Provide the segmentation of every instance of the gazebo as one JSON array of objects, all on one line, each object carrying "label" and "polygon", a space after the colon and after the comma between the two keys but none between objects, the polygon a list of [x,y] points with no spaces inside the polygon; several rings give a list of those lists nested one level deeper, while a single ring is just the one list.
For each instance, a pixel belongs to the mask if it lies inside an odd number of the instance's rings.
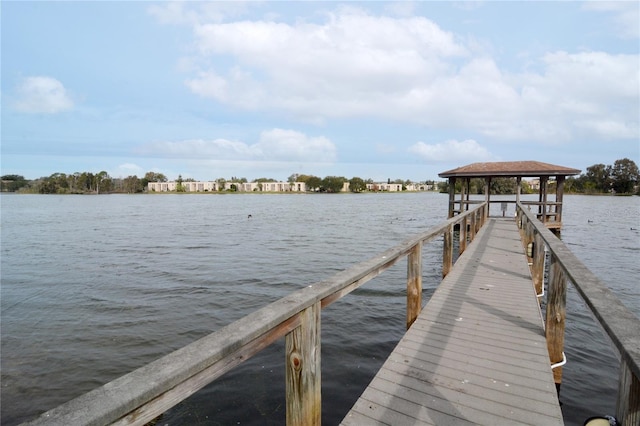
[{"label": "gazebo", "polygon": [[[439,173],[441,178],[448,178],[449,188],[448,218],[468,209],[470,204],[482,202],[470,200],[469,196],[471,179],[478,178],[484,179],[484,190],[485,200],[488,205],[487,213],[491,206],[490,191],[491,180],[495,178],[516,178],[517,186],[515,197],[515,203],[520,202],[523,177],[535,178],[539,179],[538,189],[539,193],[538,203],[529,201],[521,203],[536,206],[538,210],[537,217],[549,228],[554,231],[559,231],[562,224],[562,205],[565,177],[579,174],[581,170],[535,161],[513,161],[511,162],[492,162],[474,163],[454,169]],[[555,199],[551,201],[548,198],[550,178],[555,180]],[[462,187],[459,200],[456,200],[455,187],[457,180],[462,180]],[[506,211],[506,203],[502,199],[493,203],[502,203],[502,211]]]}]

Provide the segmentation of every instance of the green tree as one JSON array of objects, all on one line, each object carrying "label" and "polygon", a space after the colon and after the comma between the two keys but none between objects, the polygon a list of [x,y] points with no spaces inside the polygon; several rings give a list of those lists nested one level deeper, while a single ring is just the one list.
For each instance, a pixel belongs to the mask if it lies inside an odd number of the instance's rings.
[{"label": "green tree", "polygon": [[84,172],[77,177],[76,182],[76,190],[82,193],[86,192],[91,191],[94,179],[94,175],[92,173]]},{"label": "green tree", "polygon": [[325,192],[336,193],[341,192],[345,182],[347,182],[347,179],[343,177],[333,176],[328,176],[322,179],[322,183],[321,187]]},{"label": "green tree", "polygon": [[492,194],[515,194],[516,190],[517,183],[515,178],[499,177],[491,179],[490,189]]},{"label": "green tree", "polygon": [[640,179],[640,174],[637,166],[634,161],[627,158],[615,160],[612,170],[611,168],[611,183],[613,190],[617,193],[632,193],[635,187],[638,183]]},{"label": "green tree", "polygon": [[24,177],[20,175],[3,175],[0,179],[1,179],[1,183],[0,187],[2,192],[15,192],[24,187],[28,185],[28,181]]},{"label": "green tree", "polygon": [[137,193],[143,191],[142,181],[135,175],[129,176],[124,179],[123,182],[124,191],[128,193]]},{"label": "green tree", "polygon": [[[534,192],[529,183],[523,179],[522,181],[521,179],[521,193],[524,194],[530,194],[534,193]],[[565,192],[569,192],[567,189],[566,180],[565,183]]]},{"label": "green tree", "polygon": [[185,188],[183,184],[183,180],[181,175],[179,175],[177,180],[176,181],[176,192],[185,192]]},{"label": "green tree", "polygon": [[106,171],[101,171],[94,176],[94,186],[96,193],[106,193],[111,192],[113,183],[111,178]]},{"label": "green tree", "polygon": [[588,167],[585,175],[588,182],[592,183],[592,185],[586,185],[588,186],[592,186],[596,191],[601,192],[607,192],[610,190],[612,182],[611,179],[611,166],[607,166],[600,163]]},{"label": "green tree", "polygon": [[306,177],[304,181],[307,191],[314,191],[318,189],[322,186],[322,179],[316,176],[311,175],[311,176]]},{"label": "green tree", "polygon": [[151,171],[147,172],[143,178],[143,182],[145,182],[145,184],[149,182],[167,182],[167,178],[164,174]]},{"label": "green tree", "polygon": [[167,182],[167,178],[164,174],[151,171],[148,171],[141,180],[140,184],[143,188],[147,188],[149,182]]},{"label": "green tree", "polygon": [[353,178],[349,180],[349,187],[351,192],[358,193],[363,191],[366,190],[366,184],[364,180],[359,177],[353,177]]}]

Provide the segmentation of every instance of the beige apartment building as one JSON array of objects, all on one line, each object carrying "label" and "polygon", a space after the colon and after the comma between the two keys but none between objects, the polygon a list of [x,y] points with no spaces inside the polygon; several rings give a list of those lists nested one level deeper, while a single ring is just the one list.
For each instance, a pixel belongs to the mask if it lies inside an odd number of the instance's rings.
[{"label": "beige apartment building", "polygon": [[[213,192],[234,190],[237,192],[307,192],[306,185],[304,182],[249,182],[245,183],[231,182],[226,182],[222,188],[217,181],[189,181],[181,183],[185,192]],[[399,192],[403,191],[403,184],[391,183],[373,183],[365,185],[368,191]],[[173,181],[167,182],[148,182],[148,192],[175,192],[177,187],[177,182]],[[408,184],[405,190],[410,192],[435,190],[434,185],[420,184]],[[342,189],[343,192],[348,192],[350,188],[349,182],[345,182]]]},{"label": "beige apartment building", "polygon": [[[306,192],[306,186],[304,182],[252,182],[248,183],[226,182],[222,188],[217,181],[190,181],[181,183],[185,192],[214,192],[230,190],[234,190],[238,192]],[[148,182],[148,192],[175,192],[178,184],[174,181],[168,182]]]}]

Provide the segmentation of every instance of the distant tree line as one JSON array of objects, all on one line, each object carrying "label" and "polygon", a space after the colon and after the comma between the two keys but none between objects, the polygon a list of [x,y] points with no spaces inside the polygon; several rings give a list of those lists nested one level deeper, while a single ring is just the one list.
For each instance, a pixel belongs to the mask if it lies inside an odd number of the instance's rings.
[{"label": "distant tree line", "polygon": [[[134,175],[123,178],[112,178],[105,170],[98,173],[78,172],[72,174],[56,173],[30,181],[19,175],[5,175],[1,177],[1,191],[48,194],[129,193],[140,193],[146,191],[148,182],[168,182],[167,177],[162,173],[148,172],[141,178]],[[640,172],[634,161],[625,158],[615,161],[613,165],[596,164],[587,168],[586,172],[577,177],[568,177],[565,182],[565,192],[591,194],[605,193],[628,194],[640,194]],[[350,191],[355,193],[367,191],[367,184],[373,184],[374,180],[355,177],[350,179],[340,176],[327,176],[323,178],[313,175],[293,174],[287,179],[289,183],[304,182],[308,191],[313,192],[338,193],[342,191],[344,184],[348,182]],[[493,178],[491,182],[490,189],[492,194],[512,194],[516,192],[516,178]],[[469,194],[480,194],[484,192],[484,178],[470,180]],[[215,180],[223,191],[226,183],[248,183],[247,178],[234,176],[229,179],[221,178]],[[388,179],[386,183],[402,185],[402,191],[414,182],[409,180],[395,179]],[[448,192],[448,183],[426,180],[425,185],[437,185],[440,192]],[[179,174],[176,184],[177,193],[185,190],[183,183],[193,181],[192,177],[184,179]],[[524,179],[521,188],[523,194],[535,192]],[[259,183],[277,182],[276,179],[262,177],[252,180]],[[460,192],[462,183],[459,179],[456,183],[456,191]]]},{"label": "distant tree line", "polygon": [[577,177],[570,177],[566,180],[565,188],[566,192],[593,194],[604,193],[629,194],[635,194],[640,195],[640,173],[638,167],[635,162],[627,158],[615,160],[614,165],[595,164],[587,168],[586,172]]},{"label": "distant tree line", "polygon": [[33,180],[27,180],[21,175],[5,175],[1,177],[1,192],[16,192],[42,194],[65,194],[136,193],[143,192],[149,182],[167,182],[167,177],[160,173],[148,172],[142,179],[134,175],[123,178],[112,178],[105,170],[98,173],[84,172],[77,172],[73,174],[55,173],[47,177],[43,177]]},{"label": "distant tree line", "polygon": [[[71,194],[138,193],[145,192],[149,182],[168,182],[167,177],[163,173],[148,172],[141,178],[134,175],[123,178],[112,178],[105,170],[98,173],[84,172],[77,172],[73,174],[55,173],[47,177],[43,177],[33,180],[28,180],[19,175],[2,175],[1,191],[6,192],[14,192],[48,194]],[[293,174],[287,180],[291,185],[295,182],[304,182],[308,191],[314,192],[337,193],[342,191],[344,184],[348,182],[350,191],[355,193],[367,191],[367,184],[373,184],[374,180],[355,177],[350,179],[340,176],[328,176],[321,178],[313,175]],[[229,179],[221,178],[215,179],[222,191],[234,191],[235,185],[229,185],[230,189],[225,190],[226,183],[245,183],[249,181],[244,177],[233,177]],[[176,192],[185,192],[185,182],[192,182],[196,179],[184,178],[180,174],[176,180]],[[407,185],[414,183],[409,180],[396,179],[394,180],[388,179],[386,183],[402,185],[402,190],[406,190]],[[263,177],[252,180],[256,183],[279,182],[275,179]],[[427,180],[424,184],[436,186],[436,182]]]}]

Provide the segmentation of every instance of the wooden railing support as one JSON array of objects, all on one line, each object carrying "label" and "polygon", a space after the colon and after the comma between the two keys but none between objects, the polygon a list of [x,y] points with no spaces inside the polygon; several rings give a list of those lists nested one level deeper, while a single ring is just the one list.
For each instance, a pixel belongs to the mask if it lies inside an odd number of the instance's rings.
[{"label": "wooden railing support", "polygon": [[[551,254],[551,259],[550,266],[545,328],[548,352],[551,365],[563,361],[564,337],[566,314],[566,279],[563,271],[555,255]],[[554,379],[557,386],[562,383],[562,367],[558,367],[553,370]]]},{"label": "wooden railing support", "polygon": [[473,241],[478,230],[477,231],[477,226],[476,222],[477,213],[473,213],[470,217],[470,236],[469,241],[471,242]]},{"label": "wooden railing support", "polygon": [[418,316],[421,310],[422,280],[422,242],[415,245],[408,255],[407,259],[407,311],[406,326],[408,330]]},{"label": "wooden railing support", "polygon": [[[620,424],[627,426],[640,425],[640,333],[640,319],[629,310],[600,279],[595,276],[533,213],[522,204],[518,204],[518,211],[523,230],[530,227],[535,234],[536,244],[542,249],[543,245],[547,247],[550,255],[550,262],[547,299],[546,330],[547,343],[551,364],[561,361],[564,342],[564,328],[566,313],[566,294],[567,280],[571,281],[582,299],[618,351],[621,358],[616,417]],[[561,368],[555,368],[554,379],[558,385],[562,378]],[[525,231],[523,238],[527,238],[529,231]]]},{"label": "wooden railing support", "polygon": [[442,277],[444,278],[450,271],[452,267],[453,263],[453,242],[454,228],[453,224],[450,224],[444,233],[443,250],[443,260]]},{"label": "wooden railing support", "polygon": [[[545,245],[540,235],[532,229],[533,234],[533,252],[532,277],[536,293],[538,295],[542,294],[544,285]],[[565,292],[566,290],[566,284],[565,286]]]},{"label": "wooden railing support", "polygon": [[[407,324],[417,318],[421,308],[422,279],[421,252],[423,244],[439,238],[444,232],[449,262],[447,272],[451,269],[453,249],[453,228],[469,215],[481,219],[485,210],[479,207],[448,220],[387,250],[336,274],[327,279],[296,291],[186,346],[94,390],[44,413],[39,417],[29,422],[30,426],[85,424],[100,425],[107,424],[143,426],[225,373],[281,338],[285,337],[286,355],[286,419],[288,425],[321,425],[321,362],[320,351],[321,309],[342,298],[391,267],[404,256],[408,256],[407,297]],[[483,223],[480,219],[473,219],[476,224],[474,235]]]},{"label": "wooden railing support", "polygon": [[640,380],[632,371],[624,357],[621,362],[618,396],[616,411],[616,417],[622,426],[634,426],[640,424]]},{"label": "wooden railing support", "polygon": [[459,248],[459,254],[462,254],[465,250],[467,245],[468,231],[468,218],[465,216],[462,220],[459,226],[460,226],[459,237],[460,237]]},{"label": "wooden railing support", "polygon": [[300,312],[300,325],[292,331],[286,335],[285,341],[286,349],[286,421],[287,426],[321,425],[321,345],[320,328],[321,306],[319,302]]}]

